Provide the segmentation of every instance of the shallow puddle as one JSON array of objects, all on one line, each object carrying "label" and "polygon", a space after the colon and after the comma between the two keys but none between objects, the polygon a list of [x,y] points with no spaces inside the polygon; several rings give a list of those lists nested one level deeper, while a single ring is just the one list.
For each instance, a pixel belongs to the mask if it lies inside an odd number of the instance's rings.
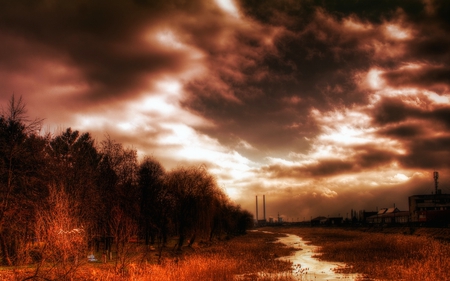
[{"label": "shallow puddle", "polygon": [[315,280],[319,281],[328,280],[361,280],[361,277],[356,274],[350,274],[336,273],[332,270],[341,267],[345,267],[345,263],[341,263],[324,261],[311,257],[315,254],[318,247],[313,245],[309,244],[297,235],[287,234],[287,236],[279,238],[278,241],[288,246],[299,249],[290,256],[282,257],[279,259],[291,261],[294,267],[293,272],[294,276],[297,276],[299,280]]}]

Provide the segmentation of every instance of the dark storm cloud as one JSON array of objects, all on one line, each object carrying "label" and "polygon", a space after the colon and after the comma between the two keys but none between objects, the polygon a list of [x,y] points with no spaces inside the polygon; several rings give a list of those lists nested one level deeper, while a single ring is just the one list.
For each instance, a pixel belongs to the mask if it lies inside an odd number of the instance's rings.
[{"label": "dark storm cloud", "polygon": [[[290,18],[303,18],[304,22],[308,22],[312,13],[318,8],[330,11],[336,16],[340,18],[355,14],[362,18],[366,19],[373,22],[379,23],[384,19],[393,17],[397,9],[401,8],[411,14],[417,15],[423,12],[425,5],[424,1],[418,0],[414,0],[408,1],[404,0],[390,1],[392,0],[369,1],[350,0],[346,1],[328,1],[318,0],[296,1],[289,0],[271,1],[245,0],[243,2],[246,11],[262,21],[274,21],[278,20],[280,14],[286,15]],[[282,23],[291,22],[291,27],[302,26],[296,21],[286,21]]]},{"label": "dark storm cloud", "polygon": [[299,179],[307,177],[328,177],[338,175],[356,173],[385,165],[396,159],[399,156],[394,152],[381,149],[373,145],[356,145],[348,149],[353,152],[353,155],[339,159],[321,159],[314,163],[312,163],[294,166],[288,166],[279,164],[269,165],[264,167],[260,170],[263,174],[267,173],[270,177],[277,178],[295,178]]},{"label": "dark storm cloud", "polygon": [[[222,72],[222,64],[211,56],[210,60],[216,63],[209,68],[217,74],[216,78],[229,86],[225,91],[235,99],[227,100],[222,98],[221,89],[212,87],[211,77],[197,80],[188,86],[192,94],[184,105],[214,121],[219,126],[215,129],[210,128],[205,132],[216,137],[225,144],[232,145],[228,132],[235,132],[242,138],[263,150],[270,147],[281,152],[285,146],[296,150],[306,150],[309,145],[302,140],[319,132],[317,126],[309,116],[309,111],[313,108],[325,111],[348,106],[367,103],[368,91],[359,87],[355,75],[377,65],[386,67],[385,80],[390,85],[431,87],[448,88],[447,67],[434,63],[439,60],[448,57],[449,51],[442,47],[440,54],[427,51],[438,40],[447,41],[446,20],[437,8],[443,3],[429,4],[423,1],[375,1],[371,2],[351,1],[242,1],[245,15],[263,24],[283,28],[275,42],[276,51],[269,52],[261,47],[262,37],[250,36],[248,40],[239,40],[235,48],[228,49],[237,56],[246,58],[253,63],[237,65],[232,73],[240,72],[238,77]],[[376,118],[380,123],[403,120],[403,105],[385,102]],[[399,34],[386,34],[386,23],[396,24],[414,35],[400,41],[395,37]],[[406,62],[425,62],[425,66],[419,70],[402,70],[398,68]],[[300,102],[289,105],[281,101],[296,97]],[[258,56],[252,56],[242,50],[258,49]],[[286,124],[302,124],[297,130],[287,129]],[[214,45],[209,45],[207,53],[214,54]],[[236,37],[244,37],[250,34],[237,32]],[[433,13],[427,11],[428,7],[436,8]],[[267,135],[268,129],[273,134]],[[286,107],[292,110],[285,112]]]},{"label": "dark storm cloud", "polygon": [[449,59],[449,54],[448,49],[450,45],[450,40],[447,35],[445,29],[443,30],[440,28],[447,28],[450,26],[432,26],[428,28],[423,30],[422,30],[418,37],[411,41],[410,43],[409,49],[411,56],[418,57],[422,57],[427,59],[431,61],[438,62],[442,59]]},{"label": "dark storm cloud", "polygon": [[387,137],[401,142],[405,151],[404,155],[400,155],[396,158],[403,167],[407,168],[430,169],[447,168],[449,164],[447,159],[450,157],[450,138],[446,132],[449,128],[450,106],[426,104],[430,101],[424,101],[427,106],[419,107],[415,106],[411,106],[403,102],[401,98],[395,99],[387,99],[381,102],[379,107],[374,108],[375,123],[383,125],[376,133],[380,136]]},{"label": "dark storm cloud", "polygon": [[[407,5],[402,5],[402,9],[403,13],[399,14],[402,25],[412,28],[411,35],[408,39],[403,42],[402,52],[397,57],[385,62],[377,62],[386,67],[386,71],[383,76],[389,86],[398,88],[405,87],[417,87],[435,91],[439,93],[448,93],[450,84],[449,76],[450,70],[447,62],[450,61],[450,38],[447,33],[450,27],[448,16],[444,13],[450,10],[450,5],[448,1],[422,1],[423,9],[415,11],[406,9]],[[407,67],[410,63],[414,67]]]},{"label": "dark storm cloud", "polygon": [[[178,73],[190,67],[183,50],[167,50],[164,46],[145,41],[144,32],[160,27],[170,27],[180,41],[196,48],[204,55],[204,65],[209,74],[187,82],[191,94],[182,104],[214,122],[217,128],[202,128],[203,132],[219,138],[224,143],[231,145],[239,140],[231,136],[230,132],[264,150],[271,148],[281,153],[309,148],[303,137],[312,137],[319,130],[309,116],[310,109],[330,110],[335,107],[367,102],[367,95],[356,86],[353,73],[371,68],[372,50],[363,48],[373,38],[382,36],[377,28],[367,31],[353,31],[343,28],[344,21],[352,19],[363,24],[379,25],[385,20],[396,19],[399,7],[407,15],[406,20],[424,20],[425,4],[420,1],[385,1],[378,3],[307,1],[296,3],[289,1],[242,1],[245,20],[225,18],[222,11],[199,1],[139,1],[133,2],[111,1],[78,1],[67,3],[38,1],[31,4],[25,1],[3,2],[0,25],[8,40],[4,41],[5,66],[12,65],[16,68],[35,70],[35,57],[58,60],[72,66],[77,75],[65,75],[67,80],[78,83],[86,89],[80,93],[64,97],[71,102],[119,100],[138,95],[141,89],[151,87],[154,81],[165,74]],[[424,83],[446,82],[444,68],[435,67],[426,72],[430,78],[417,73]],[[393,83],[422,83],[409,74],[394,70],[385,77]],[[15,48],[20,40],[29,48]],[[429,41],[426,37],[421,39],[421,46],[426,46]],[[299,102],[288,104],[291,98],[297,98]],[[10,85],[7,90],[11,92],[17,89]],[[436,24],[429,24],[430,28],[435,28]]]},{"label": "dark storm cloud", "polygon": [[449,149],[450,145],[450,137],[431,137],[424,136],[411,139],[407,146],[407,154],[399,158],[400,161],[403,167],[417,169],[431,169],[435,170],[440,169],[445,169],[450,167],[449,161],[450,153]]},{"label": "dark storm cloud", "polygon": [[378,134],[386,136],[391,137],[395,139],[408,139],[413,138],[421,134],[425,133],[421,126],[417,124],[402,124],[400,125],[395,125],[390,127],[386,127],[379,131]]},{"label": "dark storm cloud", "polygon": [[384,149],[380,148],[374,145],[368,145],[366,146],[357,146],[353,149],[357,154],[353,157],[353,161],[359,168],[364,169],[374,168],[386,165],[397,158],[397,154],[391,151]]},{"label": "dark storm cloud", "polygon": [[397,123],[403,121],[409,117],[414,110],[409,107],[399,98],[386,98],[379,102],[373,112],[374,114],[374,121],[381,125],[385,125],[391,123]]},{"label": "dark storm cloud", "polygon": [[437,108],[428,114],[435,120],[444,124],[448,128],[446,129],[450,129],[450,106],[444,106]]},{"label": "dark storm cloud", "polygon": [[[276,40],[276,52],[263,48],[255,47],[259,52],[254,56],[241,51],[263,44],[264,38],[260,37],[253,40],[241,40],[233,49],[223,51],[232,53],[253,62],[248,64],[235,66],[234,71],[241,73],[244,79],[240,76],[235,77],[223,73],[222,66],[219,62],[210,67],[218,74],[219,80],[223,81],[230,87],[226,89],[235,99],[228,100],[223,99],[223,95],[209,83],[210,77],[191,83],[189,88],[192,94],[185,104],[194,110],[209,118],[213,119],[219,125],[217,131],[207,131],[226,143],[227,132],[235,132],[247,141],[264,149],[271,147],[281,150],[285,147],[296,147],[296,149],[305,149],[305,145],[302,139],[316,133],[317,129],[308,116],[311,107],[328,108],[345,103],[362,102],[366,97],[357,92],[353,80],[348,73],[344,71],[343,65],[352,64],[350,57],[354,57],[354,52],[341,51],[338,55],[330,47],[340,37],[334,35],[326,42],[316,38],[314,29],[306,30],[304,34],[298,34],[283,27],[283,31]],[[327,22],[323,28],[329,34],[336,30],[331,28],[331,24]],[[285,124],[297,124],[297,130],[293,130]],[[298,102],[288,103],[291,99]],[[314,28],[320,29],[319,23]],[[318,22],[325,19],[318,18]]]},{"label": "dark storm cloud", "polygon": [[[375,107],[371,113],[373,116],[374,123],[380,125],[387,125],[393,123],[398,123],[409,120],[423,121],[427,120],[431,121],[436,129],[439,129],[442,125],[448,128],[450,127],[450,106],[446,105],[432,105],[428,99],[421,99],[419,104],[416,103],[411,106],[411,99],[405,99],[401,97],[394,98],[383,98]],[[386,128],[381,131],[389,130],[389,128]],[[421,123],[419,123],[415,125],[417,126]],[[416,99],[417,102],[420,99]]]},{"label": "dark storm cloud", "polygon": [[[450,66],[446,65],[440,65],[436,66],[424,66],[417,69],[407,69],[395,70],[386,72],[383,76],[387,81],[390,85],[394,85],[397,87],[411,86],[437,90],[439,91],[443,86],[445,91],[449,91],[450,81]],[[448,50],[450,47],[450,43],[447,48]]]},{"label": "dark storm cloud", "polygon": [[330,176],[344,173],[352,171],[354,167],[354,163],[344,160],[337,160],[332,159],[328,160],[323,160],[318,163],[311,164],[311,165],[294,167],[290,166],[276,165],[272,165],[264,167],[260,170],[264,173],[268,173],[270,177],[277,178],[300,178],[314,176]]},{"label": "dark storm cloud", "polygon": [[313,176],[328,176],[345,173],[350,171],[354,168],[354,163],[344,160],[324,160],[322,161],[321,162],[317,164],[307,168],[308,173],[309,173]]},{"label": "dark storm cloud", "polygon": [[34,58],[63,61],[63,63],[77,69],[81,80],[88,85],[82,96],[72,97],[73,101],[81,99],[95,99],[99,101],[110,98],[117,99],[125,98],[137,94],[140,89],[152,83],[151,78],[165,74],[178,72],[185,67],[186,60],[182,51],[170,50],[152,42],[153,38],[145,38],[146,28],[150,31],[162,23],[162,25],[172,23],[167,19],[175,19],[185,14],[201,12],[203,7],[199,2],[169,1],[152,1],[148,3],[125,1],[72,1],[68,2],[48,1],[17,1],[1,1],[0,22],[3,37],[1,57],[3,67],[11,66],[19,72],[31,67],[36,67]]}]

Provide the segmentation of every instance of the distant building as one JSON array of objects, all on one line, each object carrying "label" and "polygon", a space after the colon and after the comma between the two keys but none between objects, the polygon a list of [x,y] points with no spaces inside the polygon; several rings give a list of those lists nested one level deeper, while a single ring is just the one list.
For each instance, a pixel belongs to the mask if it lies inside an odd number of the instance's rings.
[{"label": "distant building", "polygon": [[257,220],[257,226],[266,226],[267,225],[267,221],[264,219],[262,220]]},{"label": "distant building", "polygon": [[412,222],[418,223],[437,224],[441,224],[446,225],[450,223],[450,194],[444,194],[438,193],[436,194],[418,195],[414,195],[409,197],[409,211]]},{"label": "distant building", "polygon": [[367,219],[368,218],[372,216],[377,214],[379,212],[373,211],[368,211],[362,210],[359,212],[359,216],[358,218],[359,222],[363,223],[367,223],[368,222]]},{"label": "distant building", "polygon": [[323,216],[318,216],[320,217],[317,217],[313,219],[311,219],[311,225],[316,225],[325,224],[327,220],[327,218]]},{"label": "distant building", "polygon": [[399,223],[401,224],[410,222],[409,221],[410,215],[410,211],[401,211],[397,208],[393,207],[394,208],[383,208],[378,211],[377,214],[367,217],[366,220],[368,223],[377,224],[390,224]]},{"label": "distant building", "polygon": [[342,224],[343,220],[343,217],[330,217],[326,220],[326,224],[333,225],[338,225]]}]

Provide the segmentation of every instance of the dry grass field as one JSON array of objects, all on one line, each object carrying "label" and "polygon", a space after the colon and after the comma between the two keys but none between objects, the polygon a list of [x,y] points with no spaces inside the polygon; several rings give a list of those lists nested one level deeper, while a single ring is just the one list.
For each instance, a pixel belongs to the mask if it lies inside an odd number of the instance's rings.
[{"label": "dry grass field", "polygon": [[291,267],[290,263],[278,260],[277,257],[288,255],[291,250],[275,242],[278,235],[255,232],[250,232],[246,235],[237,237],[227,241],[217,242],[211,245],[191,248],[186,247],[182,253],[177,253],[168,248],[163,252],[163,258],[160,264],[156,264],[155,252],[151,252],[144,261],[140,255],[129,257],[125,266],[119,270],[116,263],[89,263],[85,262],[74,268],[69,272],[62,273],[52,268],[42,268],[35,277],[35,268],[7,268],[0,271],[0,280],[72,280],[105,281],[109,280],[122,281],[159,281],[174,280],[178,281],[223,280],[291,280],[290,274],[278,275],[277,272],[289,271]]},{"label": "dry grass field", "polygon": [[[23,268],[4,268],[0,270],[0,280],[74,280],[105,281],[109,280],[122,281],[145,281],[149,280],[160,281],[172,280],[181,281],[212,280],[301,280],[307,276],[294,276],[288,273],[292,265],[276,258],[288,255],[292,250],[278,243],[274,243],[281,234],[270,234],[259,232],[249,232],[248,234],[230,240],[216,242],[210,245],[197,245],[192,248],[186,247],[182,253],[175,252],[169,247],[162,252],[163,256],[158,265],[155,251],[148,252],[145,256],[131,253],[123,266],[119,266],[114,260],[105,264],[100,262],[89,263],[85,261],[67,271],[62,271],[48,265],[41,267],[37,273],[34,266]],[[412,235],[408,233],[381,233],[333,228],[308,228],[280,227],[264,229],[277,233],[286,233],[295,234],[320,247],[316,257],[320,259],[345,263],[349,266],[341,270],[363,274],[365,280],[404,280],[419,281],[450,280],[450,244],[443,239],[446,235],[441,229],[438,239],[425,230],[418,230]]]},{"label": "dry grass field", "polygon": [[366,278],[381,280],[397,280],[420,281],[450,280],[450,244],[444,241],[447,234],[447,229],[435,230],[419,229],[411,234],[396,230],[386,231],[382,233],[330,228],[275,228],[270,231],[295,234],[320,247],[317,257],[323,260],[344,262],[348,264],[347,272],[363,273]]}]

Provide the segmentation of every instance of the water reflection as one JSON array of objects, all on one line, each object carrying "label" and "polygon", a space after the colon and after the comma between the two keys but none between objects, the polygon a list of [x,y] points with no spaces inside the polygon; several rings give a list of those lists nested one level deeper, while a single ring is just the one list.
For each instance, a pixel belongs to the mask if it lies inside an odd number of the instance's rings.
[{"label": "water reflection", "polygon": [[293,272],[294,275],[300,277],[300,280],[315,280],[319,281],[326,280],[357,280],[358,276],[357,274],[350,274],[336,273],[332,270],[341,267],[345,267],[345,263],[341,263],[324,261],[312,257],[315,253],[318,247],[307,243],[298,236],[290,234],[286,234],[288,236],[279,238],[279,242],[291,247],[298,249],[291,255],[279,259],[291,261],[294,265]]}]

